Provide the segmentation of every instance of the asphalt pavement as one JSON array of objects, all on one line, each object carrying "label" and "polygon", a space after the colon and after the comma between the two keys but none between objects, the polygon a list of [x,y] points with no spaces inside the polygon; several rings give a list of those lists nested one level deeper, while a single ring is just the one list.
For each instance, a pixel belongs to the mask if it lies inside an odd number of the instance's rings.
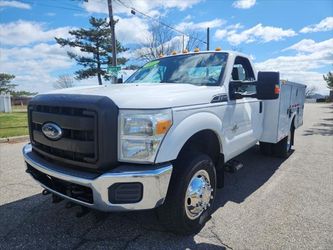
[{"label": "asphalt pavement", "polygon": [[0,143],[0,249],[24,248],[29,249],[53,249],[57,248],[74,249],[272,249],[333,249],[333,104],[305,104],[304,125],[296,131],[294,151],[287,160],[260,155],[257,145],[236,158],[244,163],[244,168],[233,174],[227,173],[225,187],[218,191],[212,218],[198,234],[185,237],[166,232],[159,224],[154,211],[148,211],[125,213],[104,213],[93,211],[80,218],[75,217],[80,208],[65,208],[66,202],[52,204],[50,196],[41,195],[42,188],[31,179],[26,173],[21,151],[24,143]]}]

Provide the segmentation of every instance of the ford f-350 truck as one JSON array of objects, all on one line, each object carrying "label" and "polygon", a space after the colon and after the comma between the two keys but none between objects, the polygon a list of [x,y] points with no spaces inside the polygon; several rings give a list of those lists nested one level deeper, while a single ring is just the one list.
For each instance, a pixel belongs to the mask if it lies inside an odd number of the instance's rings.
[{"label": "ford f-350 truck", "polygon": [[245,151],[259,142],[261,151],[266,154],[287,158],[294,143],[294,131],[303,123],[305,85],[280,80],[279,72],[256,72],[250,59],[246,56],[237,52],[217,51],[208,51],[173,55],[154,60],[146,64],[132,75],[125,83],[91,87],[84,87],[60,90],[47,94],[40,94],[33,98],[28,106],[28,118],[31,143],[24,146],[23,151],[28,173],[45,188],[44,192],[89,208],[105,211],[126,211],[150,209],[156,209],[161,222],[170,230],[177,233],[187,234],[199,231],[211,215],[217,187],[223,187],[225,163]]}]

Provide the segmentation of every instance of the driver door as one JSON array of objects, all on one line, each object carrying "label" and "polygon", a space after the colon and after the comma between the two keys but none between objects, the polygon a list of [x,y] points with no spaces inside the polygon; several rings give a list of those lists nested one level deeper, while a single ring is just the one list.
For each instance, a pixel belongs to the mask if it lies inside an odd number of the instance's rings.
[{"label": "driver door", "polygon": [[[229,100],[224,120],[225,132],[226,139],[229,145],[230,150],[229,154],[232,158],[254,145],[260,137],[262,132],[263,110],[262,102],[253,97],[246,97],[239,99]],[[231,81],[236,81],[240,85],[234,90],[229,90],[229,96],[233,96],[230,91],[235,91],[237,94],[244,95],[256,94],[256,89],[254,85],[250,85],[255,81],[255,76],[251,65],[248,59],[244,57],[236,57],[234,63],[232,72]]]}]

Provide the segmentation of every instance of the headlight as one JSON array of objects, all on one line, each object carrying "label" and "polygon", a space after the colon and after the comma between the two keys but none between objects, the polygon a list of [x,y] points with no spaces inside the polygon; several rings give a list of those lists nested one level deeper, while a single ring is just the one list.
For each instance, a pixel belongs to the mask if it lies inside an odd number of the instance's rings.
[{"label": "headlight", "polygon": [[144,111],[128,110],[121,110],[119,117],[119,131],[118,154],[119,161],[136,162],[145,162],[150,163],[154,162],[156,154],[162,140],[172,124],[172,115],[171,110]]}]

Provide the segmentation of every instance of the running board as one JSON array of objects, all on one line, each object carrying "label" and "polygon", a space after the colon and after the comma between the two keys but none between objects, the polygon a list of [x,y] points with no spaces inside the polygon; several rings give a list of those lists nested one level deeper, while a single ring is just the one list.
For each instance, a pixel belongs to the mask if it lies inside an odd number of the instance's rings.
[{"label": "running board", "polygon": [[235,160],[231,160],[227,162],[224,167],[226,172],[234,173],[241,169],[243,167],[243,163],[239,162],[241,161]]}]

